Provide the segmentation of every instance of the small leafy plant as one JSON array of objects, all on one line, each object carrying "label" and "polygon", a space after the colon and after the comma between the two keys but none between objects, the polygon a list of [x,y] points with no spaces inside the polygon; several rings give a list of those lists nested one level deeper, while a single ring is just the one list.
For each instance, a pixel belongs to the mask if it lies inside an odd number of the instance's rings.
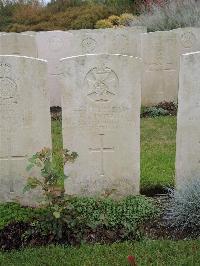
[{"label": "small leafy plant", "polygon": [[[27,171],[30,171],[33,167],[41,168],[41,173],[42,179],[37,177],[30,177],[28,178],[26,186],[24,188],[24,192],[40,187],[42,190],[45,197],[45,201],[50,205],[52,205],[56,201],[58,197],[62,196],[63,192],[65,192],[61,188],[58,183],[61,178],[66,179],[67,177],[63,172],[63,176],[59,176],[61,175],[60,173],[54,165],[51,158],[51,150],[47,148],[45,148],[38,152],[32,156],[29,160],[29,164],[27,167]],[[76,152],[71,152],[65,148],[62,152],[61,156],[63,157],[63,166],[68,162],[74,162],[78,155]]]},{"label": "small leafy plant", "polygon": [[[42,178],[38,177],[33,177],[31,176],[28,178],[26,186],[24,188],[24,192],[30,191],[30,190],[38,188],[38,187],[42,189],[44,197],[45,204],[48,209],[47,215],[44,215],[40,221],[34,223],[33,226],[40,229],[44,232],[44,231],[51,232],[58,238],[62,237],[62,228],[64,216],[63,213],[66,206],[66,200],[64,194],[64,189],[59,185],[59,181],[61,178],[65,179],[68,177],[63,173],[62,177],[60,172],[53,163],[51,157],[51,149],[45,148],[33,155],[29,160],[29,164],[27,167],[27,171],[29,171],[33,168],[41,168],[41,174]],[[74,162],[78,155],[76,152],[71,152],[65,148],[61,155],[63,159],[63,166],[68,162]]]}]

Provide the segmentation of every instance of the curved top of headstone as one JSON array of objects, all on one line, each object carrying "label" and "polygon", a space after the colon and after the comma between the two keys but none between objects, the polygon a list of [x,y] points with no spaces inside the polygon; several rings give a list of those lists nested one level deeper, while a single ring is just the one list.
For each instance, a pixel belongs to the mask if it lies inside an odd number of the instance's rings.
[{"label": "curved top of headstone", "polygon": [[37,47],[36,43],[35,38],[33,35],[17,33],[4,33],[0,35],[0,54],[13,55],[18,55],[34,57],[38,57]]}]

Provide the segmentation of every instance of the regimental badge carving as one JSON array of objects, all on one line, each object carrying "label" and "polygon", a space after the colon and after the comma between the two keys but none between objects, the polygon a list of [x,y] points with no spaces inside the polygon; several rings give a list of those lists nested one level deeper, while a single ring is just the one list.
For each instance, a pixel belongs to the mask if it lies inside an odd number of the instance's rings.
[{"label": "regimental badge carving", "polygon": [[196,40],[196,37],[194,33],[192,32],[186,32],[182,34],[181,37],[181,41],[182,45],[186,48],[191,48],[194,44]]},{"label": "regimental badge carving", "polygon": [[9,77],[11,69],[11,67],[9,64],[5,63],[0,63],[0,104],[10,106],[8,105],[17,103],[17,86],[15,82]]},{"label": "regimental badge carving", "polygon": [[95,40],[89,37],[87,38],[86,38],[83,40],[81,46],[82,44],[82,51],[85,53],[92,53],[95,49],[96,48],[96,44],[97,44]]},{"label": "regimental badge carving", "polygon": [[55,36],[54,37],[53,36],[49,42],[49,46],[52,51],[56,51],[60,50],[63,46],[63,43],[61,39]]},{"label": "regimental badge carving", "polygon": [[103,67],[97,67],[90,70],[87,74],[85,78],[85,85],[87,88],[88,93],[87,94],[88,98],[93,101],[98,102],[107,102],[111,101],[116,94],[119,84],[118,78],[115,72],[109,68],[107,67],[101,66]]}]

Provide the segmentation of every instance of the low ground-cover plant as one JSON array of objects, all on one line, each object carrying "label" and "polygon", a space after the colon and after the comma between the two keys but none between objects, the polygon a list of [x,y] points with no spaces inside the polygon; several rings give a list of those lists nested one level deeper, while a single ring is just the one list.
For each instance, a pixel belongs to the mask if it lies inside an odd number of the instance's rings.
[{"label": "low ground-cover plant", "polygon": [[[1,248],[6,249],[18,248],[23,246],[35,244],[59,243],[74,244],[81,243],[82,241],[91,242],[99,242],[131,239],[138,238],[139,234],[139,225],[151,217],[157,214],[158,211],[152,201],[143,196],[130,196],[122,200],[117,201],[109,198],[90,198],[86,197],[80,198],[64,195],[63,189],[58,186],[59,172],[54,166],[51,159],[51,149],[44,148],[43,150],[33,155],[29,160],[28,170],[36,167],[41,169],[42,178],[34,177],[29,177],[26,185],[24,189],[25,192],[39,187],[43,190],[45,204],[43,203],[41,209],[37,212],[41,215],[35,215],[35,209],[27,208],[28,212],[19,219],[14,220],[12,216],[9,224],[9,210],[5,213],[6,220],[4,227],[0,232],[0,244]],[[72,162],[77,158],[77,153],[63,150],[63,163]],[[19,213],[23,213],[26,209],[22,208]],[[9,240],[6,236],[9,235]],[[1,218],[3,222],[5,219]]]},{"label": "low ground-cover plant", "polygon": [[75,211],[75,216],[80,217],[80,221],[84,224],[86,223],[88,227],[93,228],[97,228],[98,226],[105,227],[111,230],[119,229],[119,228],[123,229],[125,234],[132,233],[137,233],[138,225],[142,223],[147,219],[157,213],[157,210],[154,205],[152,200],[148,199],[143,196],[129,196],[124,199],[119,201],[108,198],[103,199],[89,198],[75,198],[70,201]]},{"label": "low ground-cover plant", "polygon": [[177,230],[180,232],[187,231],[190,236],[196,235],[200,236],[200,178],[194,178],[184,182],[181,187],[177,190],[170,190],[171,200],[170,204],[166,211],[165,218],[167,220],[168,226]]},{"label": "low ground-cover plant", "polygon": [[33,208],[23,207],[21,206],[17,203],[4,203],[0,204],[0,230],[2,229],[10,223],[15,222],[21,222],[19,221],[28,222],[38,218],[45,213],[45,210],[40,208]]},{"label": "low ground-cover plant", "polygon": [[[42,179],[35,177],[29,177],[26,185],[23,191],[27,191],[39,187],[43,190],[44,198],[48,211],[37,221],[32,224],[32,228],[28,231],[31,235],[35,231],[47,235],[50,233],[57,239],[61,239],[66,232],[66,228],[78,236],[82,239],[86,229],[93,230],[99,227],[111,230],[122,229],[124,236],[130,234],[137,234],[138,225],[147,218],[155,213],[155,208],[151,201],[143,197],[129,197],[124,200],[118,202],[110,199],[80,198],[75,198],[64,194],[64,190],[58,187],[58,181],[60,178],[60,172],[53,165],[51,158],[51,149],[44,148],[43,150],[33,155],[33,157],[29,159],[29,163],[27,170],[37,167],[41,168]],[[64,150],[62,155],[63,157],[63,165],[69,162],[74,162],[78,155],[74,152],[69,152],[69,150]],[[63,173],[63,179],[68,178]],[[85,228],[82,231],[81,228]]]},{"label": "low ground-cover plant", "polygon": [[168,111],[163,109],[163,108],[155,106],[151,106],[153,107],[146,107],[142,108],[141,118],[142,117],[153,117],[164,116],[169,115],[169,112]]},{"label": "low ground-cover plant", "polygon": [[141,117],[152,117],[165,116],[170,115],[175,116],[177,113],[177,104],[173,102],[167,102],[165,101],[150,107],[142,107],[141,110]]},{"label": "low ground-cover plant", "polygon": [[[7,207],[6,210],[1,216],[1,220],[4,220],[4,216],[7,217],[7,222],[0,231],[0,249],[7,250],[29,246],[49,244],[56,244],[60,243],[65,244],[76,245],[83,242],[94,243],[111,243],[117,241],[139,239],[140,235],[139,229],[141,224],[145,223],[149,219],[155,216],[159,211],[154,205],[153,201],[143,196],[130,196],[122,200],[116,201],[108,198],[104,199],[90,198],[86,197],[82,198],[67,198],[65,202],[62,202],[62,213],[54,216],[52,214],[52,208],[49,207],[38,210],[38,215],[34,215],[36,210],[32,208],[28,209],[28,220],[25,215],[24,221],[15,219],[14,217],[9,221],[9,215],[10,211]],[[19,211],[19,214],[25,212],[23,207],[18,207]]]}]

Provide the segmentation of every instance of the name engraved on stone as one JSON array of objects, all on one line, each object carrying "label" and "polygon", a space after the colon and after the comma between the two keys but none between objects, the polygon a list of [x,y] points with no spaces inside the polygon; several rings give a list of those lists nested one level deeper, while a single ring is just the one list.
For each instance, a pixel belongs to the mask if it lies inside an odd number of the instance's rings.
[{"label": "name engraved on stone", "polygon": [[87,115],[87,124],[86,122],[87,127],[91,129],[92,131],[95,130],[105,130],[109,131],[110,130],[119,129],[119,121],[123,120],[123,124],[126,125],[128,125],[129,124],[131,120],[130,113],[128,112],[116,112],[112,110],[109,112],[102,112],[95,111],[92,113],[89,112]]},{"label": "name engraved on stone", "polygon": [[70,118],[68,122],[68,127],[73,128],[79,127],[79,128],[87,126],[87,128],[93,131],[105,130],[108,131],[115,129],[119,129],[119,120],[124,122],[123,123],[125,127],[126,124],[126,126],[130,123],[132,118],[131,117],[129,108],[125,106],[113,106],[95,105],[96,106],[91,106],[84,110],[80,109],[80,110],[76,109],[70,114]]},{"label": "name engraved on stone", "polygon": [[92,38],[88,37],[84,39],[81,44],[82,48],[82,51],[85,53],[93,52],[95,50],[97,42],[96,44],[96,40],[95,40]]},{"label": "name engraved on stone", "polygon": [[88,92],[87,95],[89,99],[95,102],[107,102],[111,101],[116,94],[119,84],[118,78],[115,72],[109,68],[107,67],[96,67],[92,69],[87,73],[87,74],[84,82]]},{"label": "name engraved on stone", "polygon": [[183,46],[183,47],[187,48],[191,48],[194,44],[196,40],[196,37],[194,33],[192,32],[186,32],[182,34],[180,40],[181,38],[181,42]]},{"label": "name engraved on stone", "polygon": [[112,147],[105,147],[104,142],[104,134],[99,134],[100,138],[100,147],[98,148],[89,148],[90,152],[93,153],[100,153],[101,159],[100,163],[101,165],[100,176],[104,177],[105,176],[104,161],[104,153],[109,152],[114,152],[114,148]]}]

